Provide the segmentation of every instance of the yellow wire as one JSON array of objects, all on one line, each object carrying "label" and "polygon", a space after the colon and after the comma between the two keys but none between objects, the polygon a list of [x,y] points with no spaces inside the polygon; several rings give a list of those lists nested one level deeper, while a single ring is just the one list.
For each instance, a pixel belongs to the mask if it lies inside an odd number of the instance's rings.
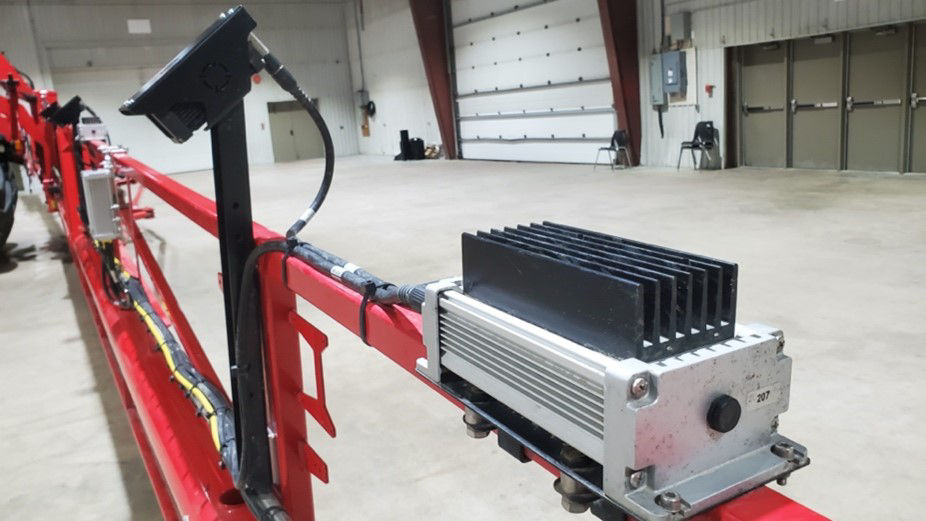
[{"label": "yellow wire", "polygon": [[[221,450],[221,442],[219,437],[217,416],[214,407],[202,391],[196,387],[176,370],[176,364],[168,347],[168,343],[161,332],[152,319],[149,313],[137,302],[133,301],[133,304],[137,312],[142,318],[151,334],[155,337],[157,344],[160,349],[175,380],[198,401],[202,409],[208,414],[211,433],[216,449]],[[123,275],[127,275],[124,271]]]}]

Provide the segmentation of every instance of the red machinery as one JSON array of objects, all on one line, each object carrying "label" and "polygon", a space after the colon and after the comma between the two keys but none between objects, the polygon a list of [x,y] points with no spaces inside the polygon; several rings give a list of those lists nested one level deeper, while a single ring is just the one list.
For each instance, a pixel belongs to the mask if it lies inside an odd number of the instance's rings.
[{"label": "red machinery", "polygon": [[[136,219],[153,217],[150,210],[140,207],[130,193],[146,190],[213,235],[220,235],[216,203],[103,142],[75,140],[73,125],[53,125],[41,112],[57,102],[54,91],[35,91],[6,60],[0,56],[0,77],[5,78],[6,96],[0,99],[0,133],[16,152],[8,158],[21,163],[42,181],[48,209],[59,215],[105,353],[165,520],[219,520],[254,519],[227,470],[220,465],[209,422],[197,417],[201,409],[192,405],[187,392],[172,379],[174,372],[157,348],[160,342],[135,310],[128,309],[113,297],[98,244],[92,240],[80,214],[80,174],[77,161],[88,170],[111,160],[118,186],[121,236],[112,241],[112,254],[127,276],[139,281],[151,304],[152,317],[169,324],[203,378],[214,383],[218,379],[137,225]],[[263,327],[268,425],[273,433],[274,485],[285,509],[296,520],[314,520],[311,477],[328,482],[327,465],[310,446],[303,417],[307,413],[333,437],[336,431],[326,405],[322,354],[327,345],[326,335],[296,313],[297,294],[356,334],[361,334],[357,308],[366,305],[365,341],[460,408],[461,403],[415,371],[416,361],[425,356],[421,314],[404,307],[376,305],[365,301],[364,295],[295,258],[274,251],[261,257],[258,266]],[[696,517],[702,521],[735,521],[822,520],[826,518],[763,486]],[[309,396],[302,387],[302,356],[310,356],[314,361],[317,395]],[[283,239],[280,235],[254,222],[253,231],[257,244]],[[525,455],[557,476],[560,470],[529,449]],[[300,335],[311,345],[312,353],[300,353]]]}]

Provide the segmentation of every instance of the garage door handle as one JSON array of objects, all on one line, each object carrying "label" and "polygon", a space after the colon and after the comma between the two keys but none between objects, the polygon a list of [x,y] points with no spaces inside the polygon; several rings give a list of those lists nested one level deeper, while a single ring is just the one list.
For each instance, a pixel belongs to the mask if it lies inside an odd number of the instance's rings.
[{"label": "garage door handle", "polygon": [[857,107],[887,106],[898,106],[903,104],[903,100],[899,98],[891,99],[883,99],[860,101],[856,101],[850,96],[846,98],[847,104],[847,109],[850,111]]},{"label": "garage door handle", "polygon": [[824,102],[804,103],[800,103],[795,99],[791,99],[791,107],[792,113],[796,113],[799,109],[820,109],[839,108],[839,101]]},{"label": "garage door handle", "polygon": [[784,109],[783,107],[763,106],[751,106],[743,103],[742,109],[744,113],[772,112],[783,111]]}]

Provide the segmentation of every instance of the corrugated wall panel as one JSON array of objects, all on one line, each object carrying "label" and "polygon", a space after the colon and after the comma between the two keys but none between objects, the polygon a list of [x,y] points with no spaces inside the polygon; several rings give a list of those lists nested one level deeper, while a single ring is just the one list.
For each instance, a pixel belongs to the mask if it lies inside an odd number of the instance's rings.
[{"label": "corrugated wall panel", "polygon": [[[393,156],[399,152],[399,130],[407,129],[412,137],[420,137],[428,144],[441,144],[441,139],[408,0],[366,0],[364,4],[364,21],[360,36],[362,44],[362,59],[367,91],[377,107],[376,115],[369,119],[369,136],[362,136],[359,121],[362,117],[358,108],[353,109],[357,115],[358,123],[354,128],[359,140],[359,151],[364,154]],[[357,45],[358,14],[353,1],[344,3],[347,14],[347,40],[350,46],[352,70],[352,91],[361,90],[360,54]]]},{"label": "corrugated wall panel", "polygon": [[[696,106],[672,106],[663,114],[665,137],[660,137],[657,114],[648,103],[649,78],[646,72],[641,75],[642,122],[643,128],[642,163],[649,165],[675,165],[680,141],[690,139],[696,121],[712,119],[721,133],[721,143],[725,141],[724,126],[726,114],[724,102],[724,47],[803,37],[926,18],[926,0],[667,0],[666,15],[684,11],[692,12],[692,40],[698,54],[697,86],[698,100]],[[659,2],[651,0],[637,0],[640,59],[640,70],[648,71],[647,61],[650,53],[659,46],[661,12]],[[716,85],[713,97],[708,97],[703,89],[706,84]]]},{"label": "corrugated wall panel", "polygon": [[[218,4],[185,4],[169,5],[139,2],[135,4],[33,4],[37,40],[61,96],[79,94],[103,114],[115,140],[132,148],[139,158],[167,172],[211,167],[208,139],[195,139],[181,150],[168,141],[149,134],[150,123],[142,118],[128,118],[118,114],[115,109],[146,80],[214,20],[222,9]],[[329,125],[337,155],[356,154],[358,149],[354,103],[351,89],[343,6],[339,3],[258,2],[247,7],[257,22],[259,35],[287,65],[310,96],[318,98],[320,110]],[[252,92],[245,98],[249,160],[253,163],[273,162],[267,102],[288,100],[289,96],[264,75],[262,84],[252,85]],[[127,18],[142,18],[151,20],[152,33],[148,35],[129,35],[126,22]],[[95,87],[94,78],[99,78],[100,85]]]}]

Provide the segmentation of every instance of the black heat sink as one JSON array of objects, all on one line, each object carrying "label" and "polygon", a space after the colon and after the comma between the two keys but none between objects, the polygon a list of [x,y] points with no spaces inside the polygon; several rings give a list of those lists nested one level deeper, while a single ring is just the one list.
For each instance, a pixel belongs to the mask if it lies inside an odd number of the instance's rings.
[{"label": "black heat sink", "polygon": [[597,351],[622,359],[633,357],[649,362],[732,338],[735,320],[737,264],[605,234],[548,222],[462,235],[464,292],[472,297]]}]

